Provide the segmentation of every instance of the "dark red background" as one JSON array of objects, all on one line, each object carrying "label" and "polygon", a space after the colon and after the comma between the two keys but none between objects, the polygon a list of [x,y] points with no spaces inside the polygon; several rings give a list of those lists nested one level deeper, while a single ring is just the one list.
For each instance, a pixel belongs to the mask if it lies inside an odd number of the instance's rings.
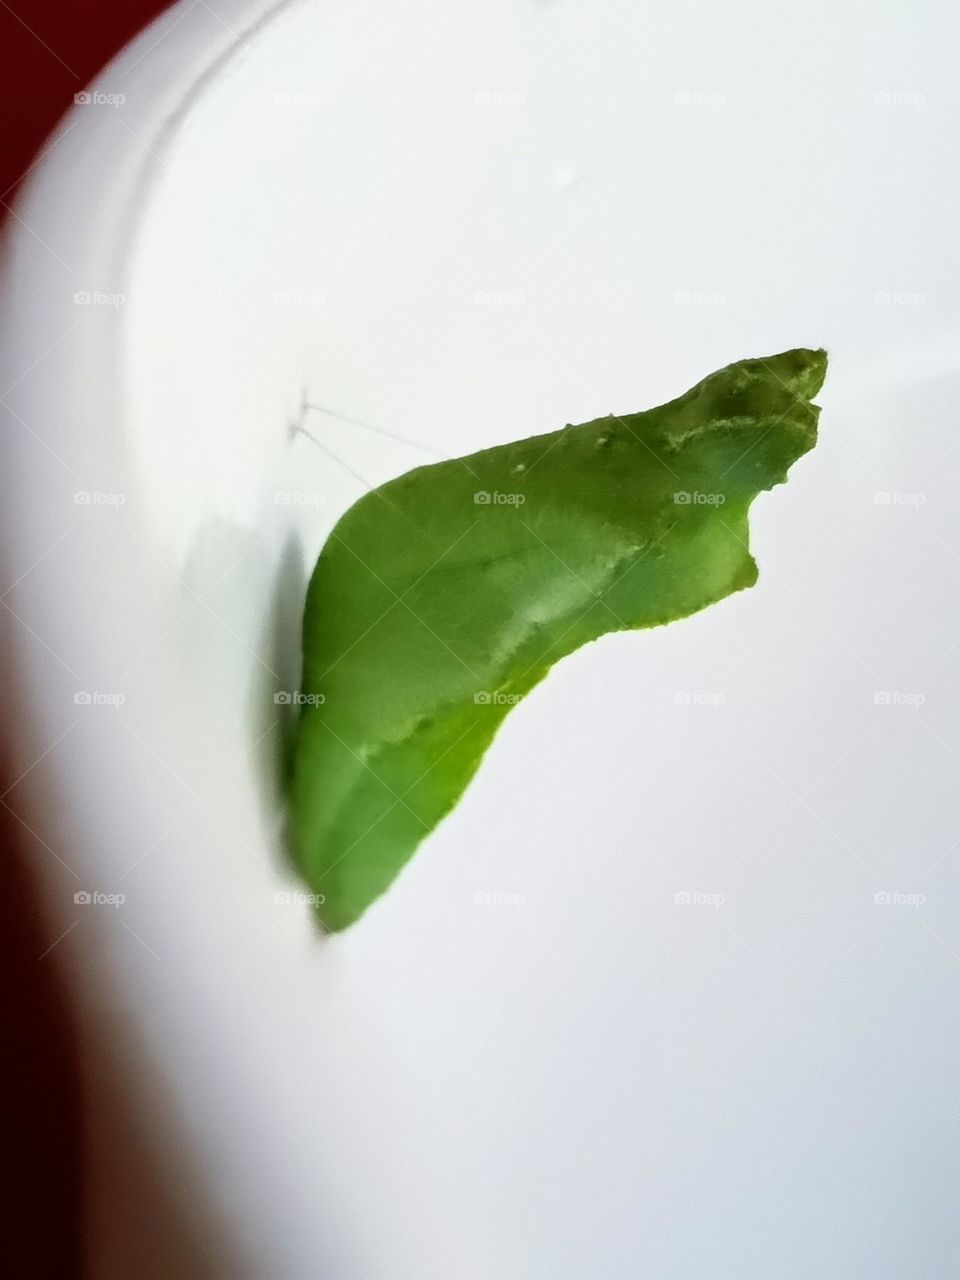
[{"label": "dark red background", "polygon": [[[48,958],[40,958],[53,941],[42,918],[22,826],[6,807],[0,807],[0,847],[3,853],[4,879],[0,902],[0,1014],[2,1018],[3,1066],[0,1075],[0,1240],[5,1272],[22,1280],[67,1280],[80,1274],[79,1244],[82,1203],[75,1050],[69,1008]],[[2,125],[0,132],[0,217],[6,220],[6,211],[59,119],[98,70],[144,26],[170,4],[163,0],[0,0],[0,70]],[[0,794],[16,780],[0,757]]]},{"label": "dark red background", "polygon": [[0,0],[0,83],[2,87],[2,152],[0,156],[0,192],[8,203],[21,179],[43,147],[48,135],[70,105],[74,95],[91,80],[99,69],[147,23],[169,6],[169,0],[13,0]]}]

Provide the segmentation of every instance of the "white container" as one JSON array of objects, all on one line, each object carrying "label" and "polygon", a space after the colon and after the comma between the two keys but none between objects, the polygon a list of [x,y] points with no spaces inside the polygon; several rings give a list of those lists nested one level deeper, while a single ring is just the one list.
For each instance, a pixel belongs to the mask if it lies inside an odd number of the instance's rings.
[{"label": "white container", "polygon": [[[949,1195],[958,932],[956,905],[958,542],[956,173],[949,164],[958,91],[943,41],[948,6],[931,0],[863,16],[820,1],[773,15],[767,5],[414,4],[361,4],[178,6],[123,53],[65,122],[18,204],[2,286],[5,554],[14,668],[7,685],[24,777],[6,799],[36,832],[53,942],[82,1019],[89,1121],[89,1257],[96,1276],[407,1280],[625,1280],[637,1276],[747,1280],[946,1276],[958,1240]],[[821,343],[832,353],[818,447],[753,514],[759,585],[680,625],[605,639],[567,660],[513,713],[462,803],[359,925],[328,942],[317,935],[279,846],[280,691],[296,685],[303,582],[333,521],[364,489],[419,462],[667,399],[728,360]]]}]

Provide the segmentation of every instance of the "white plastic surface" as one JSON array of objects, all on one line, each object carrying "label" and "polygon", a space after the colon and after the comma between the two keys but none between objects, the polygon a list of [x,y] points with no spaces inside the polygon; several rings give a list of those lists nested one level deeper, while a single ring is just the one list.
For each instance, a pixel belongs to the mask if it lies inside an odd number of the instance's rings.
[{"label": "white plastic surface", "polygon": [[[91,1252],[97,1276],[309,1280],[886,1280],[950,1275],[958,1241],[950,1190],[955,1165],[958,713],[958,319],[955,14],[946,2],[804,7],[534,3],[360,3],[289,6],[251,32],[256,5],[180,6],[105,72],[98,87],[126,103],[78,106],[19,204],[3,298],[7,580],[25,776],[6,799],[37,833],[54,937],[84,1020],[91,1110]],[[331,524],[364,489],[419,462],[669,398],[724,362],[799,345],[830,348],[820,444],[753,512],[757,588],[660,632],[609,637],[566,661],[513,713],[462,803],[360,925],[329,942],[318,937],[279,847],[280,690],[295,688],[304,579]],[[122,906],[73,902],[80,891],[125,895]]]}]

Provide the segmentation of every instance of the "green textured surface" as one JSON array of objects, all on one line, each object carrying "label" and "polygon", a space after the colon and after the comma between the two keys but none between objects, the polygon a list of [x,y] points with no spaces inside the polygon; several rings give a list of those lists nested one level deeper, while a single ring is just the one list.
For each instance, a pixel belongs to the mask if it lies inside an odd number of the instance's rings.
[{"label": "green textured surface", "polygon": [[747,510],[756,494],[785,480],[788,467],[815,444],[818,407],[810,403],[826,376],[826,352],[800,349],[763,359],[743,360],[711,375],[679,398],[648,412],[603,418],[408,472],[362,498],[343,515],[323,548],[309,586],[305,610],[303,692],[317,701],[303,707],[297,727],[290,787],[289,835],[295,863],[312,890],[326,899],[318,911],[325,928],[337,931],[352,923],[387,888],[424,838],[459,799],[510,707],[543,678],[558,659],[608,632],[656,626],[690,614],[756,581],[757,568],[748,548]]}]

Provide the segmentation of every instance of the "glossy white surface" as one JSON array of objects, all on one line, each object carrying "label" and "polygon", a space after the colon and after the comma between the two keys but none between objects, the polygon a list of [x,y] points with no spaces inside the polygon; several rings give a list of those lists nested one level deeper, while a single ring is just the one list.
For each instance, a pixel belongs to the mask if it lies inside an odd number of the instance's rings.
[{"label": "glossy white surface", "polygon": [[[86,1022],[97,1178],[91,1244],[101,1274],[400,1280],[590,1280],[946,1277],[958,1242],[949,1196],[956,1069],[958,641],[956,177],[948,165],[958,94],[944,32],[956,30],[948,5],[738,7],[530,4],[383,5],[287,7],[206,78],[171,121],[190,84],[255,16],[252,7],[179,9],[101,78],[104,93],[129,86],[122,108],[81,107],[23,198],[5,288],[7,444],[8,574],[27,767],[47,752],[7,799],[39,835],[58,961],[70,973]],[[666,399],[726,361],[806,343],[831,349],[820,445],[754,513],[758,587],[691,620],[653,633],[608,638],[569,659],[514,713],[462,803],[363,922],[329,943],[316,936],[278,849],[279,690],[294,686],[303,579],[331,523],[364,489],[430,455],[328,414],[304,419],[327,452],[291,430],[305,399],[449,454]],[[157,1237],[144,1257],[142,1197],[123,1164],[135,1142],[150,1173]],[[78,889],[126,895],[121,907],[73,904]],[[78,290],[125,295],[121,306],[73,304]],[[122,706],[75,704],[76,691],[123,695]]]}]

